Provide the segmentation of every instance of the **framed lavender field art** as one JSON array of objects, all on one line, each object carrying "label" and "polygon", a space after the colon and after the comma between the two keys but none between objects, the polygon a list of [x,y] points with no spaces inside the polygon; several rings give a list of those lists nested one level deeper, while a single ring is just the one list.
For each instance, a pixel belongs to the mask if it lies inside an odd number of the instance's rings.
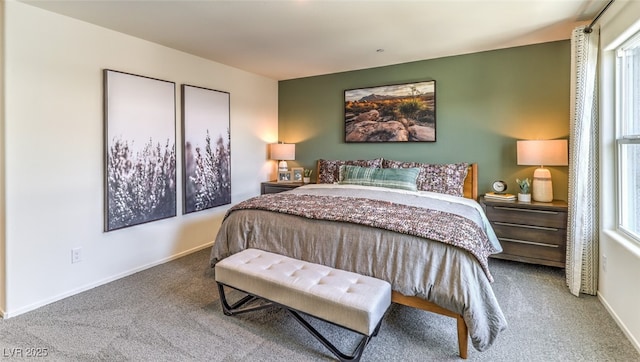
[{"label": "framed lavender field art", "polygon": [[344,94],[345,104],[345,143],[384,142],[436,142],[436,119],[435,80],[427,81],[345,90]]},{"label": "framed lavender field art", "polygon": [[105,174],[105,232],[175,216],[176,212],[176,154],[175,83],[167,81],[107,69],[103,72],[104,82]]},{"label": "framed lavender field art", "polygon": [[184,138],[183,150],[183,213],[189,213],[203,210],[231,203],[230,144],[230,93],[188,85],[182,85],[182,126]]}]

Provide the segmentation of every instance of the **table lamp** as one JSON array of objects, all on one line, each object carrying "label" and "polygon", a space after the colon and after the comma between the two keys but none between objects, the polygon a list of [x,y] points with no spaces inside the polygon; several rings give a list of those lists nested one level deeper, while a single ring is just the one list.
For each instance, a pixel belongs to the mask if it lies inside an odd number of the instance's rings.
[{"label": "table lamp", "polygon": [[270,159],[279,161],[278,167],[278,171],[288,171],[288,165],[286,161],[291,160],[295,160],[295,144],[276,143],[270,145]]},{"label": "table lamp", "polygon": [[530,165],[540,166],[535,171],[533,176],[532,191],[532,197],[534,201],[545,202],[551,202],[553,199],[553,192],[551,175],[549,170],[542,166],[568,166],[568,140],[519,140],[517,143],[517,165]]}]

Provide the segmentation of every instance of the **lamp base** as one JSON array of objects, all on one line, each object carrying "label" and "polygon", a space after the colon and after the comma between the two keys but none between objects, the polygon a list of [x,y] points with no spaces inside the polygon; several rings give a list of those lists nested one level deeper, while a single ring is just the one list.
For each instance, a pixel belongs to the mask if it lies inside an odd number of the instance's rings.
[{"label": "lamp base", "polygon": [[286,161],[282,160],[280,160],[278,166],[278,171],[281,172],[287,172],[288,170],[288,165]]},{"label": "lamp base", "polygon": [[550,171],[547,169],[541,167],[536,169],[533,176],[532,193],[532,197],[534,201],[543,202],[551,202],[553,199],[553,190],[551,176]]}]

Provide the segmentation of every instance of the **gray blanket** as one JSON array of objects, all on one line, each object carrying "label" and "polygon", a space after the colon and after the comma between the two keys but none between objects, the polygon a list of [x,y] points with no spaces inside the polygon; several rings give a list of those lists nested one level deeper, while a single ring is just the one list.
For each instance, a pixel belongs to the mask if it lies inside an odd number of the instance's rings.
[{"label": "gray blanket", "polygon": [[[236,210],[228,215],[221,226],[211,253],[212,267],[219,260],[247,248],[257,248],[308,261],[379,278],[390,282],[394,290],[404,295],[420,297],[462,315],[468,327],[473,347],[480,351],[487,349],[495,340],[500,331],[506,328],[506,321],[493,293],[490,283],[479,262],[467,251],[453,246],[410,235],[349,223],[311,219],[298,216],[261,210]],[[433,208],[455,213],[469,218],[486,229],[485,217],[478,209],[460,204],[456,201],[462,198],[448,197],[425,198],[418,193],[406,192],[388,192],[373,188],[313,185],[298,188],[289,192],[296,193],[376,198],[411,205],[433,205]],[[489,226],[486,232],[494,243],[495,236]]]}]

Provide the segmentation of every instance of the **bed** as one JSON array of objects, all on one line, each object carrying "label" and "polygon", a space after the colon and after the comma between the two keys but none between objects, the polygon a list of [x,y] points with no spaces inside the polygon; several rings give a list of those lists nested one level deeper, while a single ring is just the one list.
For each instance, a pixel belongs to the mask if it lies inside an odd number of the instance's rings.
[{"label": "bed", "polygon": [[[477,164],[434,165],[427,164],[377,160],[318,162],[318,184],[307,185],[279,194],[262,195],[235,205],[227,212],[211,251],[211,266],[228,256],[248,248],[255,248],[386,280],[392,284],[392,302],[451,317],[457,320],[459,356],[467,359],[469,336],[475,349],[485,351],[508,325],[491,288],[492,277],[487,262],[488,255],[502,250],[477,201]],[[342,179],[342,173],[368,173],[372,169],[375,174],[385,173],[387,180],[394,169],[403,169],[401,179],[374,184],[362,183],[358,177]],[[417,190],[403,184],[410,171],[409,179],[414,178]],[[422,207],[426,201],[430,207]],[[386,187],[388,182],[395,186]]]}]

